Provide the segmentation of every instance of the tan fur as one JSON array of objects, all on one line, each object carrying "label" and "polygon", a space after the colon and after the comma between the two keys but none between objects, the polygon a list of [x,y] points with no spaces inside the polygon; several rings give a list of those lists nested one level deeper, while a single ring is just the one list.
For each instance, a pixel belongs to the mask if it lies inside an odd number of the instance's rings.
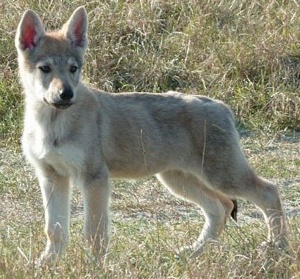
[{"label": "tan fur", "polygon": [[70,185],[75,184],[80,187],[84,200],[84,232],[89,245],[97,256],[105,253],[108,245],[110,178],[137,178],[145,176],[154,175],[176,195],[200,206],[205,216],[206,222],[197,242],[190,248],[194,254],[202,253],[204,245],[207,241],[216,239],[233,207],[231,199],[242,198],[254,203],[263,211],[269,231],[269,240],[285,245],[286,225],[277,189],[274,185],[256,176],[249,166],[240,148],[239,139],[231,110],[221,102],[202,96],[192,96],[171,92],[163,94],[138,93],[108,94],[86,86],[79,80],[87,43],[87,16],[84,7],[79,7],[60,31],[46,33],[38,16],[30,10],[25,12],[18,26],[16,37],[20,75],[26,96],[25,124],[22,141],[24,152],[34,167],[39,180],[45,209],[47,244],[41,260],[53,259],[62,252],[69,239],[69,202],[71,189]]}]

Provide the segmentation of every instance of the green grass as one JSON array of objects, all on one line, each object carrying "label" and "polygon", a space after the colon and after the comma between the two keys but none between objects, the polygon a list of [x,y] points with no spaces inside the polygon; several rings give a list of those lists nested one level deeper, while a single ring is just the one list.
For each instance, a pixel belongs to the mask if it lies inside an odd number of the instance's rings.
[{"label": "green grass", "polygon": [[[7,0],[0,3],[1,18],[0,33],[0,278],[196,278],[300,278],[300,226],[299,217],[300,194],[299,190],[300,118],[299,70],[300,56],[299,40],[300,10],[297,1],[271,0],[249,1],[209,0],[123,1],[67,1]],[[202,94],[223,100],[233,108],[240,131],[251,135],[243,137],[242,142],[251,164],[259,173],[277,183],[287,212],[290,231],[290,254],[260,247],[261,241],[265,240],[266,227],[257,210],[250,203],[240,202],[239,225],[229,222],[218,244],[208,248],[204,256],[196,259],[180,258],[175,256],[181,246],[187,244],[196,238],[204,221],[196,207],[173,198],[152,178],[141,181],[114,183],[112,208],[113,216],[111,247],[107,262],[100,266],[89,261],[86,255],[82,238],[82,203],[80,194],[76,190],[73,194],[71,244],[63,258],[52,267],[38,267],[33,263],[43,249],[45,238],[43,232],[44,219],[40,194],[33,172],[20,154],[19,141],[22,129],[23,97],[19,83],[14,38],[16,27],[23,12],[29,8],[37,11],[49,29],[59,28],[67,19],[76,6],[86,5],[89,16],[89,45],[84,72],[84,79],[91,84],[110,92],[133,91],[159,92],[170,90],[177,90],[189,94]]]}]

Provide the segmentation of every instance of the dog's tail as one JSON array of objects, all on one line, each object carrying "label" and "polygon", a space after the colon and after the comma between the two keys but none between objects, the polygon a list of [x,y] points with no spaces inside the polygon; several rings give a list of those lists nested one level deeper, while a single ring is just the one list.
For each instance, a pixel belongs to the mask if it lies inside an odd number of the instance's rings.
[{"label": "dog's tail", "polygon": [[234,205],[234,206],[231,213],[231,217],[237,222],[238,205],[237,200],[232,200],[232,201]]}]

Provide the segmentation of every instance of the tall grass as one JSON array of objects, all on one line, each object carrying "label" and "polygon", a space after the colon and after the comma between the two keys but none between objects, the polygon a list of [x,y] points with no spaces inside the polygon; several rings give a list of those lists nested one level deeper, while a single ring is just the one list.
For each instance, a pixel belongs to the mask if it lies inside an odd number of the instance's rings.
[{"label": "tall grass", "polygon": [[[254,207],[247,203],[239,202],[239,220],[237,224],[231,221],[227,223],[218,243],[208,246],[204,256],[192,259],[184,256],[179,257],[178,253],[181,246],[189,244],[196,239],[203,224],[203,219],[195,206],[176,199],[153,179],[148,179],[137,182],[114,182],[111,207],[112,211],[112,223],[110,248],[106,262],[99,265],[89,258],[84,248],[82,233],[82,201],[80,193],[75,189],[72,202],[71,242],[66,252],[59,262],[52,265],[39,267],[35,263],[45,245],[45,237],[43,231],[44,220],[40,193],[31,171],[17,152],[4,152],[0,149],[1,172],[0,181],[0,278],[6,279],[49,278],[189,278],[257,278],[296,279],[300,278],[299,180],[293,180],[297,172],[293,167],[299,159],[294,153],[295,147],[287,142],[273,142],[271,154],[278,148],[280,157],[288,163],[284,166],[280,163],[272,162],[268,145],[260,138],[244,141],[252,165],[262,170],[264,176],[270,177],[269,170],[261,167],[271,163],[275,173],[270,175],[277,179],[288,215],[290,248],[288,252],[260,245],[266,238],[266,229],[262,217]],[[264,148],[256,146],[263,143]]]},{"label": "tall grass", "polygon": [[13,134],[19,135],[20,106],[21,106],[20,90],[17,80],[16,57],[13,42],[16,26],[24,10],[30,8],[37,11],[49,29],[59,28],[76,7],[84,4],[89,12],[89,33],[90,43],[84,75],[91,84],[108,91],[142,91],[157,92],[171,90],[178,90],[188,94],[203,94],[220,99],[231,105],[240,124],[248,128],[280,130],[289,129],[300,129],[299,64],[300,58],[299,43],[300,10],[298,1],[261,0],[249,1],[209,0],[204,1],[192,0],[186,1],[174,0],[162,1],[158,0],[146,1],[38,1],[34,0],[24,1],[5,0],[0,6],[2,17],[0,32],[1,43],[0,48],[0,115],[3,120],[0,127],[2,138],[16,140]]}]

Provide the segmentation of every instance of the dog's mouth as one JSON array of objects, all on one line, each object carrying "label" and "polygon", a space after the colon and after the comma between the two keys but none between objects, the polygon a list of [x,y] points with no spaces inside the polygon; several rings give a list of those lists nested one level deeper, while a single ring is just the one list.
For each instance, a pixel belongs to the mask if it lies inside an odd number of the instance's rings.
[{"label": "dog's mouth", "polygon": [[46,104],[56,109],[61,110],[68,108],[74,103],[69,100],[64,101],[64,100],[57,102],[48,102],[46,98],[43,99]]}]

